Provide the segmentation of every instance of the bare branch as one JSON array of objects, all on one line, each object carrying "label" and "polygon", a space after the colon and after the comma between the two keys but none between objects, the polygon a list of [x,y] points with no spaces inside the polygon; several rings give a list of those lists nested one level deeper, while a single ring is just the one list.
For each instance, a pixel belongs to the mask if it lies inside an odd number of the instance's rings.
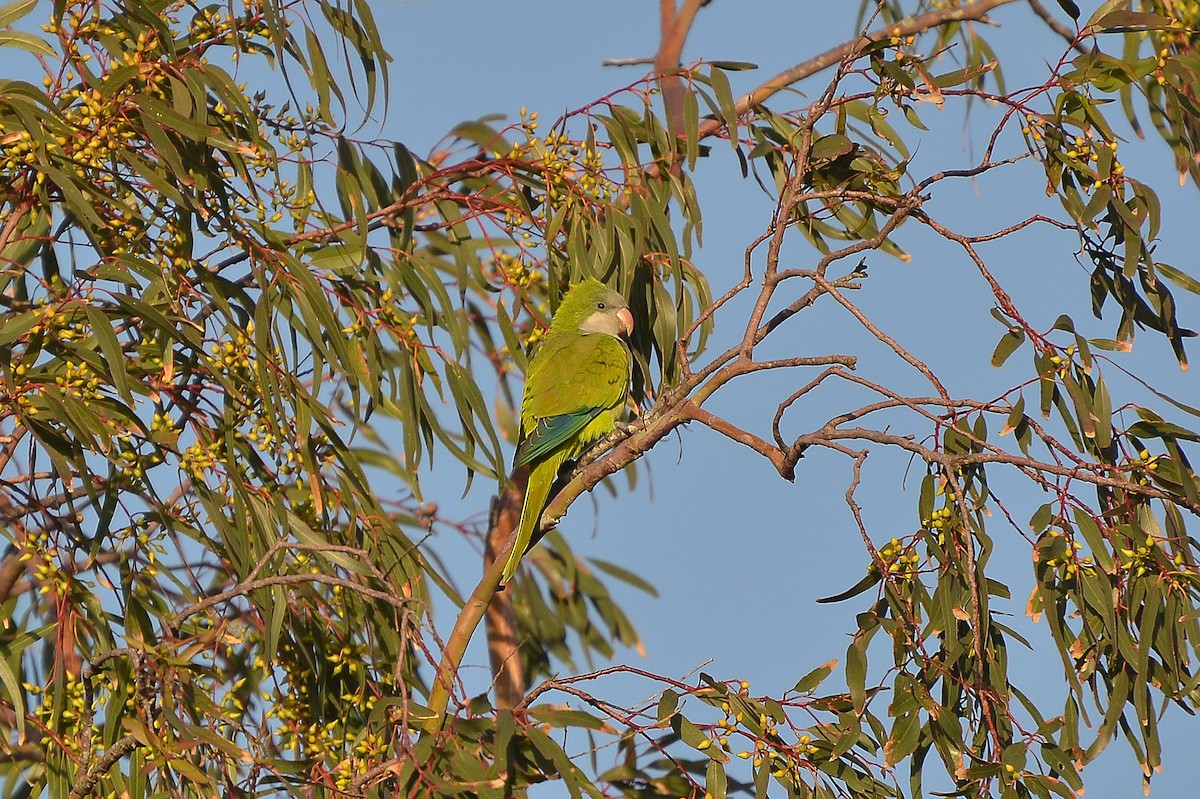
[{"label": "bare branch", "polygon": [[736,442],[753,450],[768,459],[784,479],[793,482],[795,478],[795,460],[788,460],[787,453],[758,437],[709,412],[693,402],[685,404],[685,412],[690,419],[696,420]]},{"label": "bare branch", "polygon": [[1063,23],[1038,0],[1028,0],[1029,5],[1035,14],[1053,31],[1069,44],[1073,49],[1081,54],[1088,52],[1087,48],[1083,46],[1078,31],[1072,31],[1070,27]]}]

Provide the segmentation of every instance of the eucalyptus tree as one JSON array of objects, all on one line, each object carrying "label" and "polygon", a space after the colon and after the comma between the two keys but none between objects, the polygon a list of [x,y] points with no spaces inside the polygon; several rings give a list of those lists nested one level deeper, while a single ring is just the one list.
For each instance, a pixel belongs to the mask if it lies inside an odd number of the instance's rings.
[{"label": "eucalyptus tree", "polygon": [[[554,120],[466,121],[425,155],[372,129],[388,95],[392,57],[367,2],[241,0],[227,4],[18,0],[0,9],[0,45],[27,55],[29,78],[0,81],[0,510],[7,547],[0,563],[0,687],[4,788],[10,796],[511,795],[556,780],[573,796],[922,796],[926,779],[966,796],[1078,796],[1084,766],[1121,733],[1149,776],[1161,761],[1160,713],[1167,703],[1196,708],[1198,548],[1185,526],[1200,502],[1189,454],[1199,412],[1158,389],[1125,398],[1105,379],[1130,364],[1135,331],[1159,334],[1187,365],[1175,292],[1200,293],[1197,278],[1155,257],[1163,221],[1157,192],[1118,156],[1120,130],[1155,133],[1168,144],[1181,179],[1197,179],[1200,6],[1177,0],[1107,1],[1085,21],[1071,2],[883,0],[863,3],[822,51],[765,80],[739,62],[682,63],[681,50],[709,0],[661,1],[661,41],[649,74]],[[632,620],[609,594],[614,581],[653,590],[625,565],[578,558],[552,526],[588,489],[636,471],[647,452],[687,427],[705,426],[762,457],[785,480],[803,479],[803,454],[821,449],[845,458],[847,504],[861,535],[865,578],[843,594],[852,642],[779,696],[754,696],[738,678],[658,676],[619,662],[617,647],[638,642]],[[541,521],[548,535],[505,591],[497,591],[524,486],[507,468],[524,368],[566,286],[588,274],[625,295],[636,318],[631,418],[563,475]],[[1012,381],[1004,392],[974,398],[862,309],[873,288],[865,257],[906,258],[904,235],[915,228],[952,246],[992,298],[999,336],[989,363]],[[1080,287],[1099,320],[1030,321],[988,248],[1044,227],[1066,232],[1090,276]],[[747,191],[772,198],[735,276],[702,270],[700,181],[722,148],[737,158]],[[1027,605],[1061,658],[1061,702],[1046,707],[1007,659],[1020,634],[996,607],[1016,578],[989,562],[997,528],[1024,532],[1035,589]],[[976,233],[959,231],[936,200],[958,185],[1034,164],[1028,195],[1058,198],[1054,214],[1005,208]],[[860,470],[872,451],[902,451],[919,477],[909,532],[883,535],[863,518]],[[1058,35],[1039,84],[1009,90],[1003,66],[1024,55],[993,48],[986,23],[1023,21]],[[929,108],[970,110],[971,164],[915,167]],[[434,457],[499,490],[489,512],[454,519],[428,488]],[[768,370],[790,376],[770,419],[717,413],[708,400]],[[461,677],[465,652],[486,614],[495,691],[474,696]],[[649,682],[656,698],[633,708],[606,701],[602,676],[620,672]],[[797,319],[832,308],[845,321],[814,346],[787,338]],[[904,378],[857,368],[862,332],[905,366]],[[990,487],[1002,473],[1045,503],[1024,520]],[[437,532],[477,541],[480,563],[443,563]],[[825,393],[858,398],[824,419],[797,410]],[[430,616],[434,601],[460,608],[453,620]],[[598,659],[613,665],[585,674],[574,664]]]}]

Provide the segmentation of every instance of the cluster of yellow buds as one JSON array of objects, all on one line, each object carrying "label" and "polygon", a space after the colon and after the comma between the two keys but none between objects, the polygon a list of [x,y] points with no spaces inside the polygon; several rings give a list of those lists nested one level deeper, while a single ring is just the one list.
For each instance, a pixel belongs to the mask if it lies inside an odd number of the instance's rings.
[{"label": "cluster of yellow buds", "polygon": [[53,591],[60,596],[69,592],[71,577],[59,566],[60,550],[50,542],[47,534],[43,532],[29,534],[23,545],[19,560],[23,562],[37,561],[32,568],[33,577],[40,584],[38,591],[42,596]]},{"label": "cluster of yellow buds", "polygon": [[1039,116],[1029,115],[1021,129],[1032,148],[1044,149],[1046,153],[1053,152],[1076,177],[1084,189],[1095,190],[1106,184],[1116,188],[1123,184],[1125,168],[1118,160],[1119,142],[1097,134],[1096,130],[1089,125],[1073,134]]},{"label": "cluster of yellow buds", "polygon": [[894,57],[896,61],[901,61],[909,57],[903,48],[912,46],[916,39],[916,35],[902,35],[902,31],[899,27],[895,27],[889,39],[889,43],[895,50]]},{"label": "cluster of yellow buds", "polygon": [[1071,148],[1065,152],[1066,158],[1082,161],[1087,161],[1094,162],[1098,160],[1099,156],[1095,149],[1094,144],[1091,140],[1094,138],[1093,132],[1090,128],[1086,131],[1087,137],[1077,135],[1067,143]]},{"label": "cluster of yellow buds", "polygon": [[[66,672],[63,677],[64,683],[60,692],[57,686],[50,685],[42,686],[27,682],[21,683],[24,690],[32,697],[41,697],[41,701],[36,708],[30,708],[45,727],[55,731],[55,739],[72,752],[77,752],[81,749],[78,737],[82,729],[82,722],[86,715],[86,695],[83,683],[79,678]],[[57,719],[57,728],[53,726]]]},{"label": "cluster of yellow buds", "polygon": [[492,155],[496,160],[524,164],[539,171],[544,184],[531,187],[544,192],[544,203],[530,214],[516,186],[502,197],[507,202],[503,223],[518,239],[527,240],[534,236],[525,226],[531,223],[545,225],[550,214],[578,200],[584,209],[592,203],[603,203],[623,192],[621,187],[606,175],[604,155],[598,146],[574,139],[562,131],[552,131],[543,138],[536,137],[537,113],[521,108],[521,122],[514,126],[526,137],[508,147],[493,150]]},{"label": "cluster of yellow buds", "polygon": [[306,552],[302,551],[298,551],[293,556],[293,560],[297,568],[295,573],[302,573],[319,574],[323,571],[318,561]]},{"label": "cluster of yellow buds", "polygon": [[7,135],[0,137],[0,171],[7,173],[12,172],[23,166],[31,166],[40,162],[39,143],[35,142],[30,132],[22,129]]},{"label": "cluster of yellow buds", "polygon": [[151,468],[163,462],[163,455],[156,450],[146,453],[141,453],[139,445],[133,443],[130,436],[118,439],[116,450],[113,459],[119,473],[127,479],[139,481],[145,478],[147,469]]},{"label": "cluster of yellow buds", "polygon": [[354,778],[362,774],[387,757],[389,745],[387,736],[377,731],[364,731],[353,745],[352,754],[341,761],[333,768],[331,773],[339,790],[345,791],[349,789]]},{"label": "cluster of yellow buds", "polygon": [[175,423],[169,414],[164,410],[156,410],[152,417],[150,429],[152,433],[171,431],[176,429]]},{"label": "cluster of yellow buds", "polygon": [[769,734],[756,740],[754,750],[739,752],[738,757],[745,760],[750,760],[753,767],[757,769],[765,763],[769,764],[772,776],[778,779],[793,775],[798,778],[804,763],[821,754],[821,748],[813,743],[812,736],[806,733],[798,736],[795,745],[787,744],[780,740],[772,724]]},{"label": "cluster of yellow buds", "polygon": [[63,373],[55,376],[54,383],[64,394],[82,400],[85,405],[103,398],[104,394],[100,387],[101,383],[100,377],[93,372],[90,366],[86,363],[66,362]]},{"label": "cluster of yellow buds", "polygon": [[1166,69],[1167,60],[1171,53],[1169,47],[1163,47],[1157,53],[1155,59],[1155,71],[1154,69],[1155,81],[1160,85],[1166,84]]},{"label": "cluster of yellow buds", "polygon": [[922,524],[925,528],[940,530],[944,529],[954,514],[953,506],[947,505],[943,507],[932,511],[930,518],[922,520]]},{"label": "cluster of yellow buds", "polygon": [[922,527],[936,534],[938,543],[945,546],[947,540],[946,533],[948,527],[952,526],[952,520],[955,514],[954,508],[948,504],[940,509],[934,509],[931,513],[930,518],[921,520]]},{"label": "cluster of yellow buds", "polygon": [[[193,17],[188,27],[189,33],[193,41],[202,41],[209,45],[222,44],[234,45],[255,38],[267,38],[270,34],[269,28],[261,16],[250,9],[245,17],[234,17],[226,10],[211,6],[200,9]],[[235,48],[231,54],[235,62],[241,48]]]},{"label": "cluster of yellow buds", "polygon": [[227,374],[242,377],[248,376],[254,359],[254,352],[251,338],[254,332],[254,324],[250,321],[244,331],[240,330],[234,332],[231,339],[222,343],[215,343],[210,346],[210,352],[218,369]]},{"label": "cluster of yellow buds", "polygon": [[244,434],[244,438],[257,448],[259,452],[266,452],[274,449],[277,440],[273,428],[266,421],[259,418],[250,423],[250,429]]},{"label": "cluster of yellow buds", "polygon": [[1122,557],[1121,565],[1123,569],[1137,577],[1143,576],[1148,572],[1155,572],[1159,571],[1157,560],[1157,544],[1153,536],[1147,535],[1142,543],[1134,548],[1123,548],[1118,551]]},{"label": "cluster of yellow buds", "polygon": [[1051,529],[1047,534],[1046,544],[1038,549],[1035,557],[1041,558],[1043,554],[1050,555],[1043,562],[1048,567],[1056,570],[1061,579],[1069,581],[1075,578],[1080,571],[1089,571],[1095,568],[1091,556],[1080,556],[1083,545],[1061,529]]},{"label": "cluster of yellow buds", "polygon": [[351,790],[353,778],[365,772],[372,766],[372,761],[356,755],[351,755],[338,763],[329,774],[333,777],[333,783],[336,789],[342,793]]},{"label": "cluster of yellow buds", "polygon": [[184,450],[180,457],[180,468],[194,479],[202,479],[205,474],[215,469],[223,454],[223,447],[221,443],[216,441],[207,444],[197,441]]},{"label": "cluster of yellow buds", "polygon": [[1137,458],[1131,460],[1130,465],[1135,481],[1141,485],[1148,485],[1150,481],[1150,475],[1146,473],[1156,472],[1159,468],[1160,461],[1165,457],[1160,455],[1153,455],[1146,449],[1142,449],[1138,454]]},{"label": "cluster of yellow buds", "polygon": [[336,675],[344,673],[348,675],[356,673],[364,659],[364,652],[361,646],[345,643],[338,651],[327,655],[326,659],[333,667],[332,673]]},{"label": "cluster of yellow buds", "polygon": [[[153,577],[158,574],[159,557],[167,552],[162,542],[167,535],[163,527],[153,523],[141,516],[134,518],[128,526],[119,531],[118,538],[123,544],[128,546],[140,565],[141,574],[148,577]],[[161,457],[157,460],[161,462]]]},{"label": "cluster of yellow buds", "polygon": [[540,271],[531,268],[531,264],[520,255],[501,250],[496,252],[493,261],[493,270],[506,285],[527,289],[542,281]]},{"label": "cluster of yellow buds", "polygon": [[401,307],[399,299],[393,289],[387,287],[379,297],[379,305],[375,312],[380,322],[387,327],[392,334],[410,350],[423,345],[416,331],[416,327],[421,319],[420,313],[410,312]]},{"label": "cluster of yellow buds", "polygon": [[729,736],[735,732],[745,717],[743,712],[739,711],[735,713],[729,702],[722,702],[721,706],[724,716],[715,726],[713,736],[700,742],[697,748],[704,750],[718,743],[722,748],[727,748],[729,744]]},{"label": "cluster of yellow buds", "polygon": [[[897,538],[893,537],[890,541],[878,550],[879,558],[883,565],[885,573],[893,576],[909,578],[915,575],[921,559],[912,545],[906,546]],[[934,511],[935,515],[941,511]]]},{"label": "cluster of yellow buds", "polygon": [[585,148],[562,132],[552,132],[544,138],[544,146],[539,148],[541,157],[538,165],[543,169],[545,175],[547,199],[551,207],[558,207],[569,200],[570,196],[576,193],[600,201],[606,200],[617,192],[617,186],[602,173],[603,155],[593,148]]},{"label": "cluster of yellow buds", "polygon": [[1062,376],[1066,374],[1073,360],[1076,350],[1076,345],[1071,345],[1063,351],[1064,355],[1055,354],[1051,355],[1048,359],[1055,369],[1056,373]]},{"label": "cluster of yellow buds", "polygon": [[[352,754],[375,759],[387,748],[386,736],[366,730],[360,719],[374,707],[375,697],[354,688],[358,682],[354,675],[361,670],[365,658],[362,643],[345,643],[339,650],[325,655],[326,662],[333,666],[332,674],[339,675],[346,687],[339,698],[354,707],[356,712],[325,721],[313,717],[313,709],[323,703],[313,697],[317,685],[308,666],[307,655],[299,658],[292,643],[281,642],[278,659],[271,670],[281,668],[287,676],[287,688],[277,693],[284,699],[267,707],[266,716],[277,721],[283,748],[319,761],[340,761]],[[357,770],[351,776],[363,773]],[[304,562],[297,556],[297,563]]]},{"label": "cluster of yellow buds", "polygon": [[535,325],[530,331],[528,336],[525,339],[525,344],[527,349],[531,350],[544,339],[547,333],[547,329],[539,325]]}]

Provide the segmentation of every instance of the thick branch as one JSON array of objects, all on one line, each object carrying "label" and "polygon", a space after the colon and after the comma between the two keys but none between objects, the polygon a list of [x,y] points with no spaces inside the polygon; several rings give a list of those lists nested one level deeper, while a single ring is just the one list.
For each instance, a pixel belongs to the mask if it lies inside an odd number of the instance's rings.
[{"label": "thick branch", "polygon": [[669,133],[677,135],[684,130],[683,107],[683,97],[686,90],[680,72],[682,51],[696,14],[706,0],[684,0],[683,6],[676,11],[675,0],[660,0],[660,16],[661,38],[660,47],[653,61],[664,103]]},{"label": "thick branch", "polygon": [[123,758],[132,752],[139,745],[134,735],[127,735],[111,746],[99,760],[93,762],[69,793],[69,799],[83,799],[91,794],[93,790],[104,774]]},{"label": "thick branch", "polygon": [[[512,597],[514,589],[495,592],[486,614],[486,632],[490,663],[492,668],[495,704],[498,709],[512,709],[524,696],[526,684],[518,644],[516,615]],[[520,468],[494,501],[487,534],[484,564],[485,572],[498,560],[507,558],[520,517],[528,476],[528,468]]]}]

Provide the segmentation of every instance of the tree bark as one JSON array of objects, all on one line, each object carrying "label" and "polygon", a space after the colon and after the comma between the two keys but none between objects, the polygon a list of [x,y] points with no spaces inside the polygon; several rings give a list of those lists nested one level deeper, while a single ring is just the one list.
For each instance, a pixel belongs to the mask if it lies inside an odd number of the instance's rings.
[{"label": "tree bark", "polygon": [[[525,694],[526,682],[520,655],[515,609],[513,605],[513,590],[500,590],[493,595],[485,616],[485,625],[494,689],[494,704],[497,709],[512,709],[520,703]],[[519,522],[529,471],[524,467],[516,470],[508,484],[493,501],[486,544],[484,569],[489,570],[497,560],[507,556],[507,547]]]}]

